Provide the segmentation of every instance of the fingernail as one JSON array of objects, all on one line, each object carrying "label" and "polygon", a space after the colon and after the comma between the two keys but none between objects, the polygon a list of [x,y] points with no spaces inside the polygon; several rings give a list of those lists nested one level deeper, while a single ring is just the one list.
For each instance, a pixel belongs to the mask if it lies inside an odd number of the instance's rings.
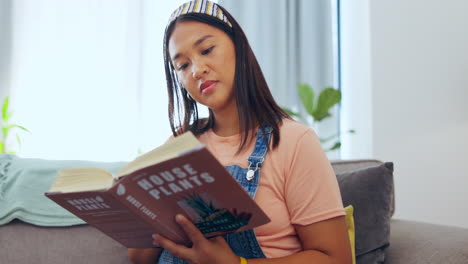
[{"label": "fingernail", "polygon": [[159,247],[160,245],[158,239],[159,241],[159,235],[157,234],[153,234],[152,236],[153,240],[152,244],[155,246]]},{"label": "fingernail", "polygon": [[176,217],[176,221],[179,222],[183,221],[184,220],[184,216],[180,214],[177,214]]}]

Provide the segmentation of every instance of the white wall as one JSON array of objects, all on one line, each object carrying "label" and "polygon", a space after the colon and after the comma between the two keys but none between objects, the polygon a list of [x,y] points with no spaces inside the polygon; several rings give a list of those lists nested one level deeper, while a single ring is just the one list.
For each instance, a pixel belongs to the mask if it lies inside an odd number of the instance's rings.
[{"label": "white wall", "polygon": [[[363,12],[368,11],[368,24],[362,23],[346,30],[356,30],[366,37],[359,39],[350,37],[350,32],[343,34],[344,48],[369,46],[370,60],[362,62],[359,58],[344,54],[348,59],[343,66],[344,75],[352,73],[358,74],[350,82],[345,80],[343,88],[350,94],[356,88],[358,92],[353,98],[371,97],[371,103],[367,102],[367,107],[348,105],[343,111],[354,109],[354,119],[359,120],[359,114],[371,118],[364,124],[357,127],[358,133],[370,133],[367,147],[359,147],[354,139],[349,140],[348,148],[344,148],[344,158],[360,157],[367,149],[374,158],[395,162],[396,202],[396,217],[435,223],[468,227],[468,134],[468,20],[466,16],[468,0],[415,0],[373,1],[365,0],[352,7],[349,3],[343,5],[343,13],[348,15],[349,21],[353,21],[352,8],[359,8]],[[370,82],[359,82],[359,78],[366,80],[368,74]],[[371,131],[362,131],[366,126],[371,127]],[[362,112],[370,109],[371,113]]]},{"label": "white wall", "polygon": [[341,111],[341,128],[343,132],[352,129],[356,130],[357,134],[345,134],[342,139],[343,144],[341,148],[341,158],[346,159],[365,159],[373,156],[372,151],[372,121],[373,119],[370,65],[371,60],[370,55],[370,28],[369,5],[368,0],[363,0],[359,1],[341,1],[341,10],[340,14],[341,22],[341,78],[342,82],[341,87],[342,92]]}]

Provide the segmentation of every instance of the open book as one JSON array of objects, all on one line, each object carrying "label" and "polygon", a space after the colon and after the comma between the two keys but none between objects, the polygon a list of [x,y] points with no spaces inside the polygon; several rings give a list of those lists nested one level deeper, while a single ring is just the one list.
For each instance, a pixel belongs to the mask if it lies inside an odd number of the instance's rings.
[{"label": "open book", "polygon": [[102,169],[88,168],[65,169],[59,171],[55,182],[45,195],[53,201],[122,244],[129,248],[144,248],[153,247],[151,234],[158,233],[178,243],[189,245],[190,242],[183,231],[175,221],[175,215],[181,213],[190,218],[205,236],[210,237],[227,233],[243,231],[269,222],[270,220],[242,187],[208,150],[196,138],[192,133],[188,132],[130,162],[115,175]]}]

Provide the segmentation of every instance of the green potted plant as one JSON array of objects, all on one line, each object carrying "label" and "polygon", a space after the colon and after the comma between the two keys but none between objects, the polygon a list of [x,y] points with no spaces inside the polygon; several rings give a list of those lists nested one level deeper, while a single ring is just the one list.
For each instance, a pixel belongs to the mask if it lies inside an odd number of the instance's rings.
[{"label": "green potted plant", "polygon": [[[0,123],[2,133],[0,139],[0,154],[15,154],[15,152],[9,148],[8,142],[10,137],[14,132],[14,130],[19,129],[24,131],[29,132],[26,128],[20,125],[11,123],[11,118],[13,113],[9,109],[9,98],[8,96],[3,100],[2,109],[2,113]],[[19,134],[16,134],[16,139],[20,147],[21,141]]]},{"label": "green potted plant", "polygon": [[[295,112],[290,109],[283,107],[283,109],[290,115],[298,119],[305,124],[312,126],[315,122],[320,122],[331,116],[330,109],[336,105],[341,101],[341,91],[330,87],[323,89],[316,99],[316,93],[309,84],[299,83],[297,86],[300,99],[307,114],[312,119],[302,116],[299,112]],[[341,132],[336,133],[336,134],[325,137],[320,137],[320,140],[326,152],[336,150],[341,147],[341,143],[340,138]],[[344,133],[355,133],[355,130],[349,130]],[[331,145],[330,142],[334,142]]]}]

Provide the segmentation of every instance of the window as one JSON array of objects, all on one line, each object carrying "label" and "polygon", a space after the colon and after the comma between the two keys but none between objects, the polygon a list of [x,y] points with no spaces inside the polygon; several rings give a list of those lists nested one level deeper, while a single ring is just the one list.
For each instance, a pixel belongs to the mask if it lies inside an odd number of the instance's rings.
[{"label": "window", "polygon": [[77,1],[47,0],[41,1],[12,1],[12,46],[10,76],[10,91],[15,122],[29,129],[32,134],[20,133],[23,143],[18,152],[20,156],[56,159],[82,159],[106,161],[130,160],[140,153],[151,149],[163,143],[171,133],[167,116],[167,97],[162,52],[163,33],[170,14],[183,0],[172,1],[130,0],[87,0]]}]

